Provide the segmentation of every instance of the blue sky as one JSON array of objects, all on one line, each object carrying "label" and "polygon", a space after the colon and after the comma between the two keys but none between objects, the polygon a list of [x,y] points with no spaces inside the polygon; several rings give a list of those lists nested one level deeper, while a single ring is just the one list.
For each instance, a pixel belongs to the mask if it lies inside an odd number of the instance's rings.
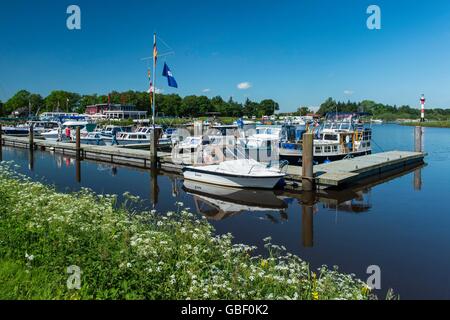
[{"label": "blue sky", "polygon": [[[329,96],[339,100],[356,100],[369,99],[392,104],[408,104],[417,107],[420,94],[425,92],[430,106],[450,108],[450,0],[421,1],[413,0],[344,0],[336,1],[314,0],[269,1],[265,0],[154,1],[150,0],[109,1],[91,0],[50,0],[30,1],[1,1],[0,8],[0,100],[4,101],[21,88],[44,95],[55,89],[103,94],[113,90],[146,90],[148,86],[146,72],[147,64],[140,59],[151,55],[153,31],[174,50],[176,54],[159,59],[168,63],[179,85],[179,89],[168,88],[165,79],[160,77],[163,65],[159,64],[157,87],[168,93],[176,92],[183,96],[189,94],[230,97],[242,102],[247,97],[256,100],[272,97],[279,102],[283,111],[295,110],[300,105],[317,106]],[[72,3],[81,7],[81,30],[71,31],[66,28],[66,9]],[[382,30],[368,30],[366,9],[372,3],[381,7]],[[251,83],[248,89],[238,89],[238,83]],[[159,52],[167,51],[160,41]]]}]

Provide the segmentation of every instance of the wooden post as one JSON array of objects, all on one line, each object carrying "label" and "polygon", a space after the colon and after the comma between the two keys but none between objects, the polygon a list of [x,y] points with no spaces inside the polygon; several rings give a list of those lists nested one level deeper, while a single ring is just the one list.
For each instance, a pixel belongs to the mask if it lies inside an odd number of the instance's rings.
[{"label": "wooden post", "polygon": [[305,133],[303,136],[302,164],[302,190],[307,191],[313,191],[315,188],[314,176],[313,171],[313,133]]},{"label": "wooden post", "polygon": [[424,151],[422,149],[422,127],[416,125],[414,133],[415,139],[415,152],[420,152]]},{"label": "wooden post", "polygon": [[34,149],[34,125],[35,124],[31,123],[29,129],[29,149],[32,150]]},{"label": "wooden post", "polygon": [[76,130],[76,160],[80,160],[81,158],[81,148],[80,131],[80,127],[77,127]]},{"label": "wooden post", "polygon": [[157,152],[158,142],[160,135],[160,129],[155,127],[152,131],[151,129],[150,146],[150,155],[151,167],[156,169],[158,161],[158,156]]}]

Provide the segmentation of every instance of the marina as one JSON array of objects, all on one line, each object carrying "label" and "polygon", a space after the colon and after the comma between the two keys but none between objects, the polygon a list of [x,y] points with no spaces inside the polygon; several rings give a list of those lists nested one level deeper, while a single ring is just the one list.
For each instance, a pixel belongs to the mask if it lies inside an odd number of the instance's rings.
[{"label": "marina", "polygon": [[[389,152],[379,153],[355,158],[342,160],[314,166],[314,175],[318,186],[323,187],[337,187],[347,184],[354,183],[361,179],[380,174],[389,171],[395,171],[414,164],[419,165],[424,163],[425,153],[420,152],[398,151],[391,151]],[[132,149],[120,147],[89,145],[81,145],[80,151],[82,159],[105,161],[114,164],[128,164],[136,167],[145,168],[152,168],[151,156],[149,151],[141,149]],[[56,142],[44,140],[34,140],[32,150],[37,149],[53,151],[61,153],[65,155],[75,155],[77,151],[76,145],[72,143]],[[159,152],[159,166],[162,170],[181,173],[183,170],[183,165],[177,164],[172,161],[170,152]],[[285,179],[291,188],[298,188],[302,180],[302,167],[288,165]],[[7,146],[30,148],[29,139],[25,137],[20,137],[2,136],[3,144]]]},{"label": "marina", "polygon": [[[317,190],[311,193],[287,186],[281,190],[259,190],[228,188],[192,181],[184,181],[178,165],[162,166],[154,171],[138,163],[130,166],[131,162],[106,159],[111,155],[104,155],[104,162],[89,158],[89,150],[84,161],[77,161],[75,155],[75,144],[63,144],[65,151],[51,150],[46,140],[35,140],[36,146],[33,153],[29,153],[27,137],[3,137],[3,161],[13,160],[20,166],[18,170],[35,180],[56,186],[58,190],[77,190],[86,187],[103,194],[118,194],[120,204],[127,200],[122,194],[128,192],[141,198],[140,208],[150,207],[161,212],[175,210],[177,201],[206,217],[214,226],[218,235],[232,232],[238,242],[243,242],[262,247],[261,239],[270,235],[274,241],[318,267],[323,264],[340,266],[342,271],[354,272],[362,277],[374,259],[380,262],[383,272],[383,289],[380,294],[393,286],[403,298],[438,297],[448,297],[447,282],[431,282],[425,274],[432,271],[444,277],[450,264],[447,256],[438,253],[448,251],[448,236],[443,227],[449,218],[444,214],[434,214],[431,220],[428,205],[432,202],[436,212],[445,212],[444,203],[436,203],[432,199],[448,196],[447,190],[439,187],[449,178],[445,173],[446,163],[450,158],[450,151],[440,143],[449,137],[448,130],[425,128],[420,146],[426,146],[427,157],[425,166],[420,160],[385,172],[367,175],[349,184]],[[373,129],[383,150],[405,150],[395,155],[418,157],[418,153],[406,150],[416,150],[414,128],[391,125],[380,125]],[[115,148],[116,156],[145,153],[148,162],[148,150]],[[374,167],[377,161],[386,162],[387,158],[375,159],[383,151],[378,149],[371,156]],[[111,153],[112,147],[82,146],[87,150],[93,148]],[[413,284],[408,280],[420,269],[422,275]],[[422,263],[427,259],[440,262],[438,267]],[[394,162],[398,160],[391,151],[384,151]],[[314,166],[316,170],[326,165],[336,166],[339,162]],[[45,144],[45,151],[41,151],[40,144]],[[351,161],[358,161],[364,158],[356,158]]]},{"label": "marina", "polygon": [[173,318],[205,315],[218,318],[260,316],[279,319],[283,310],[289,315],[308,306],[318,315],[325,309],[304,301],[364,301],[365,312],[375,300],[450,300],[450,212],[447,200],[450,196],[450,120],[448,39],[450,3],[440,0],[430,5],[381,0],[378,4],[325,1],[249,1],[195,3],[191,1],[102,3],[98,0],[67,5],[21,0],[1,4],[0,17],[3,32],[0,65],[0,301],[113,301],[153,300],[148,310]]}]

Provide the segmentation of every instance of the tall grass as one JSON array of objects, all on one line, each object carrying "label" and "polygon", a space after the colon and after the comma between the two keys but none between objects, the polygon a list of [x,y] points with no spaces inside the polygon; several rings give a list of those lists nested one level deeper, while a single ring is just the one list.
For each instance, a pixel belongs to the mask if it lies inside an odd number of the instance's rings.
[{"label": "tall grass", "polygon": [[[271,244],[269,238],[265,240],[269,254],[266,258],[252,255],[253,247],[233,243],[231,235],[216,236],[211,226],[205,219],[195,216],[179,204],[179,210],[162,214],[153,211],[137,212],[115,206],[116,197],[109,195],[97,195],[87,190],[70,194],[58,193],[52,188],[17,175],[11,168],[3,163],[0,167],[0,284],[0,299],[369,299],[370,291],[367,285],[351,276],[323,267],[313,272],[307,263],[297,257],[285,252],[284,248]],[[81,286],[79,290],[67,288],[67,267],[77,265],[81,270]]]}]

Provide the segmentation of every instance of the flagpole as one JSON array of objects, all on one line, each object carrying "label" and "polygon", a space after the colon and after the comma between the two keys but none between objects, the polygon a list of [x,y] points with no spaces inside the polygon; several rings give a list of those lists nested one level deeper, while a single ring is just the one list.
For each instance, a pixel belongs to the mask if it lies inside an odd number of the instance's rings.
[{"label": "flagpole", "polygon": [[156,85],[155,81],[156,77],[155,78],[156,72],[156,59],[157,57],[155,56],[156,38],[156,31],[154,34],[154,38],[153,57],[153,85],[152,83],[153,88],[153,92],[151,93],[153,97],[152,100],[152,117],[153,131],[155,128],[155,110],[156,90]]}]

